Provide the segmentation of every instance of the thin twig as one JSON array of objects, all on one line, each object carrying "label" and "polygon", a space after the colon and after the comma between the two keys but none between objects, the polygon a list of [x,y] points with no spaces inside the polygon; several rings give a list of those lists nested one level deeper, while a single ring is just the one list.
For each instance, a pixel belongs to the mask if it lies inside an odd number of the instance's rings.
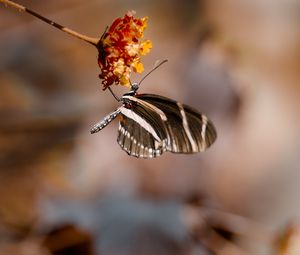
[{"label": "thin twig", "polygon": [[0,3],[2,3],[7,6],[9,6],[18,10],[19,11],[21,11],[26,12],[35,17],[58,29],[69,34],[70,35],[89,43],[95,46],[97,46],[98,42],[99,42],[99,38],[88,37],[88,36],[81,34],[75,31],[61,25],[41,15],[36,12],[29,9],[24,6],[23,6],[12,1],[6,0],[0,0]]},{"label": "thin twig", "polygon": [[[273,239],[274,237],[274,233],[268,229],[257,222],[242,216],[237,215],[217,210],[213,209],[204,209],[206,216],[206,218],[212,226],[219,227],[231,232],[231,233],[249,238],[253,240],[258,240],[268,245],[272,244]],[[203,209],[199,210],[203,213]]]},{"label": "thin twig", "polygon": [[188,205],[183,208],[183,220],[188,230],[189,229],[196,240],[212,250],[216,254],[225,254],[219,249],[224,243],[231,250],[241,251],[233,254],[248,254],[243,251],[233,243],[219,235],[216,229],[220,229],[232,234],[236,237],[240,237],[261,242],[268,247],[272,247],[274,242],[275,232],[272,231],[265,226],[260,224],[259,223],[248,218],[212,208],[195,206]]},{"label": "thin twig", "polygon": [[245,251],[237,245],[234,243],[227,240],[215,232],[212,232],[208,237],[204,237],[202,241],[203,244],[217,255],[234,254],[244,255],[248,255],[250,254],[246,251]]}]

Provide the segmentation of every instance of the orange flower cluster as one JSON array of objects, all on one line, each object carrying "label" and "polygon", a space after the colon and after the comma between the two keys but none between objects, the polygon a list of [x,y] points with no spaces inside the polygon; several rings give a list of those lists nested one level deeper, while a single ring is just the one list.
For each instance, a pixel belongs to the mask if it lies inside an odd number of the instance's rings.
[{"label": "orange flower cluster", "polygon": [[120,84],[126,86],[130,86],[130,76],[132,71],[139,73],[143,72],[144,68],[140,60],[140,56],[148,53],[152,47],[152,44],[150,40],[142,40],[147,23],[148,18],[146,17],[139,19],[133,17],[134,13],[133,11],[128,13],[122,18],[117,18],[110,27],[103,35],[100,40],[98,46],[99,53],[98,58],[98,63],[102,73],[98,76],[102,79],[103,89],[104,90],[112,84]]}]

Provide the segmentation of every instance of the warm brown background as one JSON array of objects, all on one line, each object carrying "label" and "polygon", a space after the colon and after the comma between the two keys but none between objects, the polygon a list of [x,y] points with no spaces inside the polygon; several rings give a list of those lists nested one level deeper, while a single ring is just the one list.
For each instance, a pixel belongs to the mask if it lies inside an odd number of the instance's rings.
[{"label": "warm brown background", "polygon": [[[218,133],[218,140],[207,152],[195,155],[176,155],[168,153],[154,160],[146,160],[130,157],[120,149],[117,143],[117,120],[95,136],[89,133],[90,126],[116,108],[118,104],[107,91],[103,92],[98,78],[97,53],[93,47],[69,36],[28,15],[0,5],[0,238],[4,244],[33,232],[41,232],[58,224],[68,222],[82,227],[91,233],[98,251],[104,254],[119,254],[116,247],[122,247],[122,254],[138,254],[129,250],[136,244],[132,236],[128,237],[128,227],[139,219],[145,223],[144,213],[159,226],[164,225],[178,246],[184,237],[184,231],[177,226],[175,209],[178,203],[195,194],[202,196],[211,204],[221,207],[230,212],[254,219],[268,226],[279,227],[291,219],[297,219],[300,214],[300,157],[300,113],[300,2],[296,0],[205,0],[176,1],[172,0],[133,0],[129,1],[111,0],[99,0],[23,1],[19,2],[68,27],[91,36],[100,37],[105,27],[128,10],[136,9],[138,17],[149,16],[149,23],[145,37],[152,40],[154,47],[149,55],[144,58],[145,69],[149,70],[157,60],[166,58],[170,61],[146,79],[140,88],[140,92],[157,93],[186,103],[207,114],[215,123]],[[268,248],[252,243],[244,244],[251,254],[268,254]],[[139,251],[140,254],[175,254],[157,247],[153,252]],[[120,87],[114,88],[120,96],[125,90]],[[134,76],[137,81],[142,77]]]}]

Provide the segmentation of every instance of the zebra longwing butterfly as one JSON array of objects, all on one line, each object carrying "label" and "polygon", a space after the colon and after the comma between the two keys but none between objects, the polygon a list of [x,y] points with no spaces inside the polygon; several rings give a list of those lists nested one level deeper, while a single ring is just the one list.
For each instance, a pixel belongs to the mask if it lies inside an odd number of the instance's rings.
[{"label": "zebra longwing butterfly", "polygon": [[118,136],[117,140],[122,149],[132,156],[144,158],[153,158],[161,155],[163,152],[168,151],[175,153],[184,153],[189,154],[203,151],[211,145],[216,140],[217,134],[213,123],[204,115],[192,108],[188,106],[162,96],[150,94],[137,94],[138,84],[134,83],[131,90],[120,98],[122,105],[113,112],[106,116],[104,119],[93,126],[90,131],[92,134],[101,130],[119,115],[122,115],[119,123]]}]

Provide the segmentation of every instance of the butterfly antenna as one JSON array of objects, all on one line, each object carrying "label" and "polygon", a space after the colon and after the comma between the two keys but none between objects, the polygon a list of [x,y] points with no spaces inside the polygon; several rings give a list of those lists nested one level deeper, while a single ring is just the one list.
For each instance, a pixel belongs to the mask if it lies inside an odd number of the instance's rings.
[{"label": "butterfly antenna", "polygon": [[16,9],[21,12],[26,12],[31,15],[39,19],[56,28],[72,36],[82,40],[86,42],[95,46],[97,46],[98,42],[99,42],[99,38],[95,38],[89,37],[85,35],[79,33],[75,31],[63,26],[49,19],[26,7],[16,3],[12,1],[6,0],[0,0],[0,3],[2,3],[6,6],[9,6]]},{"label": "butterfly antenna", "polygon": [[138,84],[139,85],[144,81],[146,77],[147,77],[154,71],[169,60],[166,59],[162,61],[157,64],[154,65],[153,69],[148,72],[140,81]]},{"label": "butterfly antenna", "polygon": [[108,88],[110,92],[113,96],[119,103],[120,99],[113,91],[109,86]]}]

